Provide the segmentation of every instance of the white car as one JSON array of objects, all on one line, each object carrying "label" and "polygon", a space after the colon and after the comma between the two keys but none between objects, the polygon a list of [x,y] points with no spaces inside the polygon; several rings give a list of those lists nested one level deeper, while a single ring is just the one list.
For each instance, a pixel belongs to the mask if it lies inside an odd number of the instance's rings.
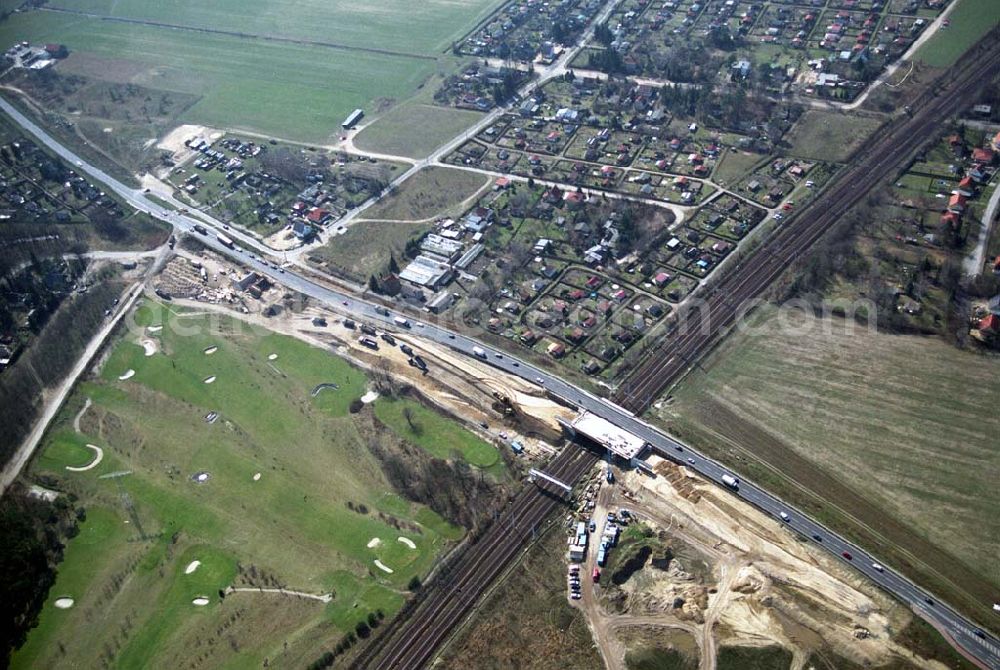
[{"label": "white car", "polygon": [[542,377],[536,377],[536,381],[540,384],[544,384],[545,383]]},{"label": "white car", "polygon": [[872,568],[879,572],[884,572],[884,567],[882,566],[878,563],[872,563]]}]

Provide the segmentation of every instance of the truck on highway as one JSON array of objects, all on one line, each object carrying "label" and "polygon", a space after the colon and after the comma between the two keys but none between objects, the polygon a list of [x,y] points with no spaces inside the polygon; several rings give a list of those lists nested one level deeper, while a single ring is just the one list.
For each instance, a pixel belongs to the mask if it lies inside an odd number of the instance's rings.
[{"label": "truck on highway", "polygon": [[396,325],[403,328],[410,328],[410,324],[409,320],[401,316],[396,316],[393,320]]},{"label": "truck on highway", "polygon": [[727,474],[724,474],[721,479],[724,484],[728,487],[734,490],[739,490],[739,480],[731,475]]},{"label": "truck on highway", "polygon": [[229,237],[222,233],[217,233],[217,240],[222,244],[230,249],[234,248],[234,244],[233,240],[229,238]]},{"label": "truck on highway", "polygon": [[208,231],[205,226],[204,226],[200,224],[196,224],[192,227],[196,232],[202,235],[207,235]]},{"label": "truck on highway", "polygon": [[485,360],[487,358],[487,354],[485,350],[481,347],[475,346],[471,352],[477,357]]}]

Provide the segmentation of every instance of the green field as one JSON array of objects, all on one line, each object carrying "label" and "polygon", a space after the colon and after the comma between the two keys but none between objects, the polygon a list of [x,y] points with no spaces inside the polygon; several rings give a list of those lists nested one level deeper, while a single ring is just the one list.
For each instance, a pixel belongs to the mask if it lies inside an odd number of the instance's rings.
[{"label": "green field", "polygon": [[364,213],[364,219],[391,221],[419,221],[448,213],[456,217],[463,212],[455,207],[474,195],[489,182],[489,178],[479,173],[444,167],[432,166],[418,172]]},{"label": "green field", "polygon": [[159,2],[155,0],[54,0],[48,6],[103,16],[212,29],[261,36],[272,36],[423,55],[435,55],[449,48],[453,40],[459,39],[499,4],[498,0],[428,0],[418,3],[401,0],[380,0],[376,2],[361,2],[349,0],[223,0],[181,0],[174,2]]},{"label": "green field", "polygon": [[780,647],[764,647],[760,648],[746,647],[720,647],[716,661],[716,667],[720,670],[787,670],[791,665],[793,659],[790,651]]},{"label": "green field", "polygon": [[431,230],[432,225],[400,222],[363,221],[349,227],[345,234],[331,237],[327,244],[314,250],[309,258],[325,271],[350,278],[359,282],[365,282],[371,274],[386,273],[391,253],[402,266],[404,258],[404,248],[409,239],[418,237]]},{"label": "green field", "polygon": [[667,649],[656,647],[643,647],[636,650],[627,652],[625,658],[625,664],[628,670],[695,670],[698,666],[696,661],[673,649]]},{"label": "green field", "polygon": [[324,142],[339,130],[339,124],[355,107],[371,108],[376,98],[407,96],[436,69],[434,61],[362,52],[350,52],[297,44],[281,43],[110,22],[45,12],[16,14],[0,25],[0,41],[63,42],[74,53],[58,66],[60,71],[113,81],[121,79],[149,87],[199,95],[199,101],[181,115],[179,121],[242,129],[307,141]]},{"label": "green field", "polygon": [[955,63],[972,45],[1000,23],[1000,4],[993,0],[955,0],[958,4],[949,16],[950,25],[946,27],[942,26],[916,53],[916,58],[926,64],[935,67],[947,67]]},{"label": "green field", "polygon": [[881,124],[881,120],[861,116],[813,110],[808,110],[796,123],[785,138],[791,146],[789,152],[792,156],[834,162],[841,162],[847,160],[855,150],[864,145],[867,139]]},{"label": "green field", "polygon": [[421,447],[437,458],[448,459],[457,457],[483,469],[494,468],[498,475],[503,469],[498,450],[435,411],[411,400],[395,400],[379,399],[375,405],[375,416],[404,440]]},{"label": "green field", "polygon": [[763,160],[763,156],[750,152],[728,150],[720,161],[713,174],[713,180],[723,187],[737,184],[740,179],[751,172],[754,167]]},{"label": "green field", "polygon": [[[995,410],[995,400],[1000,394],[1000,360],[960,350],[936,338],[870,333],[859,325],[854,333],[845,332],[845,322],[834,317],[828,325],[812,316],[779,317],[771,307],[752,316],[752,331],[736,335],[675,390],[673,402],[659,413],[679,434],[733,457],[730,447],[743,454],[732,467],[745,468],[794,498],[802,498],[802,491],[814,492],[824,502],[802,501],[828,523],[855,523],[865,528],[860,541],[880,544],[873,548],[918,574],[943,596],[987,609],[1000,593],[1000,515],[994,490],[1000,455],[994,436],[1000,431],[1000,415]],[[800,490],[788,489],[786,479],[796,483]]]},{"label": "green field", "polygon": [[363,151],[405,156],[419,159],[427,157],[437,148],[458,135],[483,117],[482,113],[448,107],[442,107],[415,101],[411,101],[394,108],[360,132],[355,139],[355,146]]},{"label": "green field", "polygon": [[[14,658],[13,667],[101,666],[109,658],[116,667],[185,667],[191,663],[223,667],[259,667],[266,657],[276,667],[304,667],[372,611],[392,615],[402,605],[410,578],[425,577],[443,548],[463,533],[426,507],[405,500],[392,490],[367,444],[399,438],[372,432],[370,420],[357,420],[347,409],[368,387],[365,375],[339,358],[288,337],[257,331],[227,318],[164,312],[154,303],[137,311],[139,325],[164,324],[158,333],[129,333],[114,347],[100,374],[81,384],[63,410],[27,474],[75,497],[88,512],[79,535],[70,541],[36,628]],[[488,466],[490,447],[443,417],[413,403],[422,423],[435,432],[437,450]],[[219,595],[229,585],[297,590],[310,594],[334,594],[331,603],[257,591]],[[94,456],[87,443],[103,447],[104,459],[92,470],[70,473],[65,466],[81,467]],[[76,434],[72,421],[87,397],[92,400]],[[155,340],[159,351],[147,358],[138,340]],[[70,609],[56,609],[54,602],[65,596],[76,600]],[[335,383],[339,388],[310,393],[318,383]],[[195,559],[202,564],[190,575],[184,571]],[[210,602],[204,607],[191,602],[202,595]],[[136,371],[129,380],[118,380],[128,368]],[[389,574],[374,564],[376,559],[395,571]],[[204,419],[211,410],[220,415],[214,423]],[[206,482],[195,481],[196,473],[208,473]],[[396,538],[412,539],[414,549]]]}]

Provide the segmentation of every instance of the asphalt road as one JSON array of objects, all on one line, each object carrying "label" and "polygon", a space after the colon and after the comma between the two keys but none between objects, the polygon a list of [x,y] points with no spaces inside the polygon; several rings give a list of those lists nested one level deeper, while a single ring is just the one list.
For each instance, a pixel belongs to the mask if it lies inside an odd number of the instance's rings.
[{"label": "asphalt road", "polygon": [[[1000,670],[1000,641],[942,603],[888,566],[876,570],[877,558],[833,533],[820,524],[749,482],[741,481],[734,494],[777,518],[785,511],[789,529],[802,535],[859,571],[912,608],[928,621],[949,635],[953,641],[988,668]],[[208,236],[193,232],[195,224],[206,225],[206,221],[166,208],[151,200],[140,190],[127,186],[96,167],[84,162],[4,100],[0,99],[0,108],[51,150],[79,170],[102,182],[134,207],[172,224],[177,231],[191,232],[207,246],[269,277],[276,282],[326,304],[354,318],[400,330],[393,320],[398,315],[384,308],[318,284],[291,271],[285,271],[262,259],[261,251],[254,240],[234,230],[224,230],[225,234],[237,242],[237,249],[231,249],[217,241],[216,234],[224,231],[210,229]],[[724,467],[648,424],[617,405],[581,389],[548,372],[473,339],[434,324],[416,320],[406,315],[412,332],[471,356],[475,346],[486,350],[486,361],[495,367],[545,387],[549,393],[578,408],[587,410],[644,439],[657,454],[682,463],[723,487],[722,476],[729,473]]]}]

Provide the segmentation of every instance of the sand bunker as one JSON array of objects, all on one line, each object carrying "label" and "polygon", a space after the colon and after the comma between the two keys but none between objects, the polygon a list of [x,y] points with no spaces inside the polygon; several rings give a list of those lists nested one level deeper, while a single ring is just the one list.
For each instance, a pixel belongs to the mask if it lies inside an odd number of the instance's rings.
[{"label": "sand bunker", "polygon": [[211,377],[207,377],[204,381],[205,384],[212,384],[218,378],[215,376],[209,376]]},{"label": "sand bunker", "polygon": [[210,473],[202,471],[195,474],[192,477],[193,480],[198,483],[203,483],[207,482],[210,478]]},{"label": "sand bunker", "polygon": [[279,356],[275,353],[273,353],[268,355],[267,359],[270,361],[276,360],[278,357]]},{"label": "sand bunker", "polygon": [[129,369],[124,373],[117,378],[121,381],[127,380],[135,375],[135,369]]},{"label": "sand bunker", "polygon": [[146,357],[149,357],[155,354],[157,350],[157,345],[153,340],[147,339],[141,342]]},{"label": "sand bunker", "polygon": [[401,536],[396,539],[407,546],[411,549],[416,549],[416,546],[414,542],[408,538]]},{"label": "sand bunker", "polygon": [[374,537],[367,544],[367,548],[371,549],[376,547],[380,545],[382,540],[378,539],[380,538]]},{"label": "sand bunker", "polygon": [[201,564],[199,560],[194,560],[189,563],[185,569],[184,573],[189,574],[193,573]]},{"label": "sand bunker", "polygon": [[388,574],[392,574],[394,571],[390,568],[383,564],[380,560],[376,559],[374,563],[377,567]]},{"label": "sand bunker", "polygon": [[68,609],[72,607],[75,602],[73,598],[67,597],[60,597],[54,601],[55,607],[61,609]]},{"label": "sand bunker", "polygon": [[218,350],[218,346],[210,346],[204,350],[204,354],[206,355],[210,355],[214,353]]},{"label": "sand bunker", "polygon": [[196,606],[205,606],[209,604],[209,598],[201,596],[192,600],[192,604]]},{"label": "sand bunker", "polygon": [[373,391],[369,391],[361,397],[361,401],[366,404],[369,404],[375,401],[379,396],[378,392]]},{"label": "sand bunker", "polygon": [[259,481],[261,477],[261,473],[260,472],[253,474],[253,481]]},{"label": "sand bunker", "polygon": [[95,455],[94,459],[86,465],[81,467],[66,466],[65,470],[76,472],[81,472],[89,470],[97,466],[103,459],[103,449],[93,444],[87,444],[86,447],[94,451]]},{"label": "sand bunker", "polygon": [[155,326],[150,326],[146,329],[148,333],[154,333],[158,332],[162,330],[162,325],[153,325]]}]

